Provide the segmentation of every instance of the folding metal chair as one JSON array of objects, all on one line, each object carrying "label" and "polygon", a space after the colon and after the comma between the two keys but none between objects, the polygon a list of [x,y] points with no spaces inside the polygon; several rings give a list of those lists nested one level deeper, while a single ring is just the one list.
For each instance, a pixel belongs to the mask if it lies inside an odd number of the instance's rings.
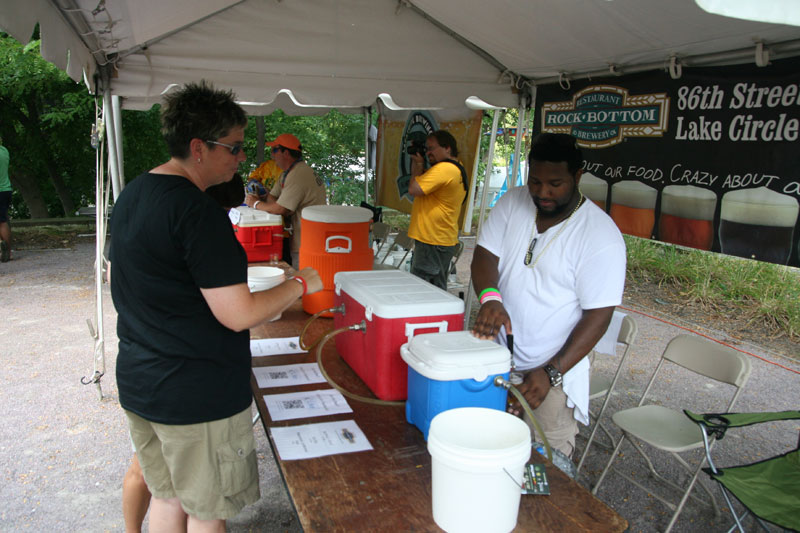
[{"label": "folding metal chair", "polygon": [[378,246],[375,255],[376,262],[380,256],[381,252],[385,245],[391,229],[390,225],[380,222],[374,222],[372,225],[372,236],[373,242],[378,242]]},{"label": "folding metal chair", "polygon": [[[394,236],[394,240],[381,260],[373,265],[373,269],[397,269],[401,267],[405,261],[408,255],[412,251],[414,244],[414,240],[410,238],[405,230],[401,230]],[[387,259],[396,248],[405,250],[405,252],[397,265],[390,264],[386,264]]]},{"label": "folding metal chair", "polygon": [[[654,404],[644,405],[649,393],[665,363],[670,362],[705,377],[734,386],[735,390],[725,410],[729,412],[745,386],[751,371],[751,361],[742,353],[704,338],[681,334],[669,342],[639,402],[637,407],[616,412],[612,417],[613,422],[624,432],[592,492],[596,494],[625,441],[632,438],[669,453],[690,475],[688,482],[682,486],[672,482],[657,472],[649,456],[633,442],[633,447],[645,460],[652,475],[683,494],[677,506],[621,472],[616,472],[638,487],[646,491],[675,511],[665,531],[670,531],[688,499],[706,459],[702,459],[697,467],[693,467],[677,453],[703,447],[703,434],[696,424],[687,419],[681,411]],[[701,482],[700,487],[707,493],[716,515],[719,516],[719,510],[712,492]]]},{"label": "folding metal chair", "polygon": [[[686,416],[698,425],[702,433],[708,467],[703,469],[713,480],[717,482],[730,510],[735,522],[729,531],[737,528],[744,533],[742,522],[748,512],[752,514],[761,527],[768,531],[762,520],[770,522],[783,528],[800,531],[800,437],[796,449],[784,454],[769,458],[755,463],[724,468],[717,468],[711,456],[711,442],[722,439],[728,429],[781,420],[800,419],[800,411],[753,413],[696,414],[685,410]],[[737,515],[728,494],[733,494],[747,509],[741,516]]]},{"label": "folding metal chair", "polygon": [[456,271],[456,265],[462,254],[465,246],[463,241],[459,240],[456,250],[449,264],[448,273],[448,281],[447,286],[448,290],[453,289],[460,289],[466,287],[466,285],[455,281],[451,282],[450,277],[455,275]]},{"label": "folding metal chair", "polygon": [[617,343],[623,345],[623,351],[614,374],[612,378],[597,373],[592,369],[590,381],[590,401],[604,398],[601,408],[596,415],[590,411],[589,416],[594,422],[591,432],[578,464],[576,471],[579,473],[591,447],[598,429],[602,429],[612,443],[608,449],[613,449],[616,444],[615,440],[608,430],[602,425],[601,420],[611,399],[611,394],[615,387],[627,358],[630,347],[635,340],[638,332],[638,325],[632,317],[627,314],[623,317],[617,339]]}]

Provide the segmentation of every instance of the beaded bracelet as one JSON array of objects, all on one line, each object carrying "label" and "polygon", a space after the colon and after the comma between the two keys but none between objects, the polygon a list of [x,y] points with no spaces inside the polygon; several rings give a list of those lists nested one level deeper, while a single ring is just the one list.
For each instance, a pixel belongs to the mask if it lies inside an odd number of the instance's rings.
[{"label": "beaded bracelet", "polygon": [[307,284],[305,280],[301,277],[300,276],[296,276],[292,278],[290,278],[302,284],[303,289],[302,296],[306,295],[307,291]]}]

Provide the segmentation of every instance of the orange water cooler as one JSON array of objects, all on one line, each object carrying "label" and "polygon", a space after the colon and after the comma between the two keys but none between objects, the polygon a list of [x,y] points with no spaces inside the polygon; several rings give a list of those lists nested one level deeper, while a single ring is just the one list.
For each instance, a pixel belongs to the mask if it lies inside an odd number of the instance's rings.
[{"label": "orange water cooler", "polygon": [[[299,268],[311,267],[318,271],[323,284],[323,290],[316,293],[303,296],[303,309],[311,315],[334,306],[334,276],[337,272],[372,270],[373,260],[373,251],[369,242],[369,231],[373,213],[366,208],[350,206],[326,206],[309,206],[301,212],[302,229],[299,256]],[[330,312],[321,316],[333,316]]]}]

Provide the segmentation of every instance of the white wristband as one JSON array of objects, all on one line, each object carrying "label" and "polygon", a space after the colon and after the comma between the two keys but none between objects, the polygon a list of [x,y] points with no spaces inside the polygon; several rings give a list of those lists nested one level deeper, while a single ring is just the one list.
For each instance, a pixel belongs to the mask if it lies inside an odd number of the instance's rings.
[{"label": "white wristband", "polygon": [[484,298],[480,301],[481,305],[482,305],[490,301],[497,301],[502,303],[502,298],[498,295],[492,294],[488,294],[484,296]]},{"label": "white wristband", "polygon": [[257,209],[258,204],[262,202],[259,200],[258,200],[254,202],[253,207],[255,209]]}]

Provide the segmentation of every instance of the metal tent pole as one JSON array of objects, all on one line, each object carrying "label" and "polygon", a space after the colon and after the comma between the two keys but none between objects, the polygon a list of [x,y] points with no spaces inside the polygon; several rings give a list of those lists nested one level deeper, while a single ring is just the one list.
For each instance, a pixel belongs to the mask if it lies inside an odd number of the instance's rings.
[{"label": "metal tent pole", "polygon": [[371,121],[370,107],[363,107],[364,123],[365,160],[364,165],[364,194],[365,202],[369,203],[369,180],[370,158],[370,143],[369,136]]},{"label": "metal tent pole", "polygon": [[114,201],[125,187],[123,143],[122,117],[120,97],[117,95],[112,95],[111,99],[114,134],[118,177],[118,183],[114,190]]},{"label": "metal tent pole", "polygon": [[[491,132],[487,166],[486,165],[485,175],[481,197],[481,205],[479,219],[476,234],[476,247],[477,242],[485,215],[488,192],[488,188],[493,167],[493,161],[499,117],[498,110],[494,109],[493,114],[492,130]],[[466,295],[464,325],[466,329],[471,313],[472,298],[471,281],[471,273],[470,273]]]}]

